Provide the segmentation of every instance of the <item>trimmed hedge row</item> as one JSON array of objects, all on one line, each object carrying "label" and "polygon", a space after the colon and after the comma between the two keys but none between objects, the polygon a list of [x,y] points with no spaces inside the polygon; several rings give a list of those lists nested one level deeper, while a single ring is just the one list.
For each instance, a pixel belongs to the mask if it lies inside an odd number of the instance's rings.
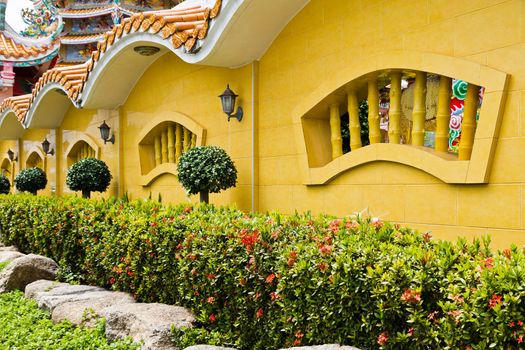
[{"label": "trimmed hedge row", "polygon": [[131,292],[141,301],[179,304],[191,308],[197,316],[201,327],[176,334],[178,344],[185,345],[196,342],[231,344],[243,349],[275,349],[285,346],[330,343],[348,344],[363,348],[408,349],[434,348],[453,349],[518,348],[523,340],[525,315],[525,255],[515,246],[500,253],[491,252],[486,243],[434,242],[428,233],[421,233],[377,220],[355,217],[336,218],[327,216],[314,217],[307,213],[284,216],[276,213],[248,215],[235,209],[210,206],[163,206],[154,202],[99,201],[76,198],[53,198],[16,195],[0,197],[0,239],[9,244],[16,244],[23,252],[36,252],[58,260],[65,274],[77,276],[84,282]]}]

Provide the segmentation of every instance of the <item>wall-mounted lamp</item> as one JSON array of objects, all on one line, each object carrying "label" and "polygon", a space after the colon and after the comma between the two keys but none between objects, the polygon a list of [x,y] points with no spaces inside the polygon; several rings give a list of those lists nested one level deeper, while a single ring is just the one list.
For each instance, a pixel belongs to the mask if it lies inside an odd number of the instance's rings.
[{"label": "wall-mounted lamp", "polygon": [[228,115],[228,120],[229,122],[231,117],[236,118],[240,122],[243,117],[243,109],[239,106],[234,116],[233,112],[235,107],[235,101],[238,96],[230,89],[228,84],[226,89],[220,96],[223,112]]},{"label": "wall-mounted lamp", "polygon": [[105,119],[99,128],[100,130],[101,137],[104,141],[104,144],[108,143],[106,142],[111,142],[113,145],[115,142],[115,137],[113,133],[111,137],[109,136],[110,132],[110,127],[105,123]]},{"label": "wall-mounted lamp", "polygon": [[50,142],[49,142],[46,137],[45,139],[42,143],[42,148],[45,154],[53,156],[54,154],[54,149],[51,149],[50,151]]},{"label": "wall-mounted lamp", "polygon": [[14,152],[10,149],[8,149],[7,153],[8,157],[11,162],[14,162],[18,160],[18,157],[15,157],[15,156]]},{"label": "wall-mounted lamp", "polygon": [[154,55],[160,51],[160,48],[152,46],[136,46],[138,47],[134,47],[134,51],[139,54],[143,56],[150,56]]}]

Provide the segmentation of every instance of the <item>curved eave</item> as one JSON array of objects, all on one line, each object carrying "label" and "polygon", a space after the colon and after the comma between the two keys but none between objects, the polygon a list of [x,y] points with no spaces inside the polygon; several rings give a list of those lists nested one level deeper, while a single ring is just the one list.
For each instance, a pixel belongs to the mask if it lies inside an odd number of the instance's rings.
[{"label": "curved eave", "polygon": [[60,126],[65,115],[72,104],[76,102],[68,97],[68,91],[60,83],[52,83],[46,85],[33,99],[29,109],[23,121],[22,121],[25,128],[43,129],[52,129]]},{"label": "curved eave", "polygon": [[59,48],[58,44],[54,49],[49,51],[44,54],[26,57],[15,57],[11,55],[7,56],[3,55],[0,55],[0,61],[12,62],[15,67],[22,67],[35,66],[50,61],[58,55]]},{"label": "curved eave", "polygon": [[[123,104],[137,81],[151,64],[163,54],[170,51],[186,62],[229,67],[241,66],[261,57],[282,29],[309,0],[266,1],[261,0],[188,0],[170,10],[143,12],[126,19],[111,31],[104,34],[104,40],[99,41],[97,48],[88,62],[67,68],[56,68],[45,73],[35,86],[27,113],[21,118],[27,127],[57,127],[71,102],[78,108],[114,108]],[[154,46],[161,50],[152,56],[141,56],[133,50],[139,45]],[[172,22],[168,18],[182,16],[186,18]],[[200,16],[197,20],[187,18],[196,15]],[[51,119],[38,116],[54,115]],[[63,90],[67,97],[56,91]],[[51,100],[46,99],[48,94],[52,95]],[[42,106],[47,103],[50,107]]]},{"label": "curved eave", "polygon": [[197,63],[215,66],[232,67],[242,66],[261,58],[281,31],[310,0],[267,1],[263,0],[226,0],[223,5],[220,15],[210,28],[210,32],[202,48],[196,55],[181,57],[187,63]]}]

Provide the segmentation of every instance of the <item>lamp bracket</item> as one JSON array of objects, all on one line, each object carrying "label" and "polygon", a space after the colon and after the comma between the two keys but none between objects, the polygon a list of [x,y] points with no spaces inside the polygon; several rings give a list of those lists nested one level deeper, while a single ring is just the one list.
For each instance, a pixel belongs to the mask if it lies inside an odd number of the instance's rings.
[{"label": "lamp bracket", "polygon": [[111,142],[113,145],[115,142],[115,137],[114,132],[111,137],[107,139],[104,140],[104,144],[108,143],[106,142]]},{"label": "lamp bracket", "polygon": [[242,107],[239,106],[235,114],[228,115],[228,123],[232,117],[236,119],[240,122],[243,118],[243,111]]}]

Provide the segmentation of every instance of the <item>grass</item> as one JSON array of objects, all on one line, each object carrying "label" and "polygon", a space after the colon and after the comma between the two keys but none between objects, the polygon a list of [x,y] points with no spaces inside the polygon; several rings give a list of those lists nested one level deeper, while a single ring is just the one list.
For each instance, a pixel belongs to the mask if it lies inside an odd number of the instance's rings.
[{"label": "grass", "polygon": [[66,321],[54,325],[47,312],[39,309],[36,302],[25,298],[22,292],[17,291],[0,294],[0,350],[71,350],[81,349],[86,350],[103,350],[107,349],[128,350],[138,349],[138,345],[133,343],[129,340],[122,340],[108,344],[104,334],[104,323],[100,322],[94,329],[80,328],[73,326],[70,322]]}]

